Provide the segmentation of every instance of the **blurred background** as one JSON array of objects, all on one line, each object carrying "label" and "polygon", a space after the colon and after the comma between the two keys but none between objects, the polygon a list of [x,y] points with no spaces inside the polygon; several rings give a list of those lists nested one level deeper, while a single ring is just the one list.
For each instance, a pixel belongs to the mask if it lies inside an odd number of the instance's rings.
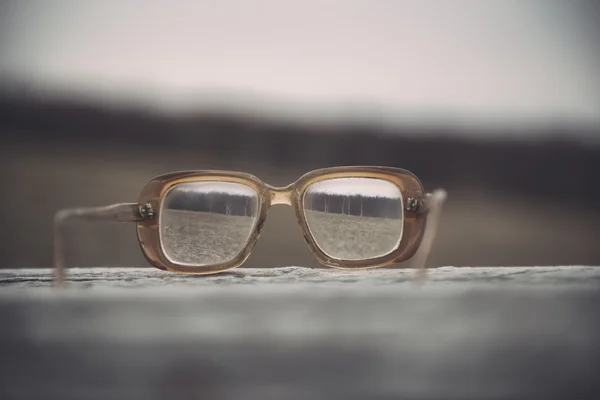
[{"label": "blurred background", "polygon": [[[157,174],[186,169],[245,170],[274,185],[286,185],[311,169],[340,165],[370,164],[403,167],[415,173],[429,191],[442,186],[450,193],[432,262],[433,266],[600,264],[599,233],[600,211],[600,8],[595,1],[355,1],[261,1],[225,0],[216,2],[102,1],[95,2],[14,0],[0,2],[0,182],[1,194],[0,267],[50,267],[52,258],[52,223],[55,210],[66,207],[106,205],[117,202],[135,202],[143,185]],[[133,224],[72,222],[69,226],[67,261],[70,266],[147,266],[139,249]],[[245,267],[317,266],[288,207],[272,208],[265,230]]]}]

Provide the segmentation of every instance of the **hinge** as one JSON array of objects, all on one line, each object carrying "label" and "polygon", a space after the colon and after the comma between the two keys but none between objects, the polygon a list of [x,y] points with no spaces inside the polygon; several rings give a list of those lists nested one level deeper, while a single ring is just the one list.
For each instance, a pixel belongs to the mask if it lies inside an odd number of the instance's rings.
[{"label": "hinge", "polygon": [[138,207],[139,215],[144,219],[150,219],[154,217],[155,216],[155,212],[150,202],[145,204],[140,204]]},{"label": "hinge", "polygon": [[422,207],[423,203],[424,202],[420,199],[412,198],[408,198],[406,204],[406,211],[411,212],[417,212]]}]

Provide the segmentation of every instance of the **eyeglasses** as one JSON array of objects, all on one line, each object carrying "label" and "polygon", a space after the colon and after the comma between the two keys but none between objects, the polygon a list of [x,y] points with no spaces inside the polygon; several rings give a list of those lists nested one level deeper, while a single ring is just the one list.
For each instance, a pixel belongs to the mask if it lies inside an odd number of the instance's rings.
[{"label": "eyeglasses", "polygon": [[55,280],[62,285],[66,276],[62,229],[66,220],[74,219],[99,220],[137,223],[137,234],[143,254],[154,267],[168,271],[190,274],[212,274],[238,267],[248,258],[261,232],[270,206],[282,204],[292,206],[301,229],[310,249],[320,263],[331,267],[354,269],[379,267],[408,260],[417,253],[415,263],[418,270],[424,270],[438,227],[446,191],[440,190],[425,194],[421,183],[415,175],[404,169],[376,166],[343,166],[310,171],[289,186],[274,187],[247,173],[211,170],[174,172],[156,177],[144,186],[137,203],[124,203],[107,206],[66,209],[58,211],[55,216],[54,249]]}]

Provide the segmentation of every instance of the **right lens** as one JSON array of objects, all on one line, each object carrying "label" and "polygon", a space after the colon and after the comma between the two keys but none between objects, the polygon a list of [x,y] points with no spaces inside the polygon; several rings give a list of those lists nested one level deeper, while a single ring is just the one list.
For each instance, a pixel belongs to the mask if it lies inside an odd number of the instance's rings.
[{"label": "right lens", "polygon": [[160,211],[159,230],[162,249],[166,257],[174,264],[190,266],[202,266],[219,264],[231,261],[244,249],[257,222],[259,211],[258,195],[254,189],[244,184],[234,182],[202,181],[175,185],[165,194]]},{"label": "right lens", "polygon": [[303,200],[306,221],[315,243],[324,253],[333,258],[343,260],[362,260],[384,256],[396,249],[401,241],[403,229],[403,203],[401,191],[394,183],[382,179],[364,178],[334,178],[313,183],[306,189]]}]

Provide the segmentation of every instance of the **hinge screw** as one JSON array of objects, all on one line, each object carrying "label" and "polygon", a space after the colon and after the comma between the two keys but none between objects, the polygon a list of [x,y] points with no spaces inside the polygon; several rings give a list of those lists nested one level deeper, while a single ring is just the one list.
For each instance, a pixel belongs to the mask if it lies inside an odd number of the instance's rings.
[{"label": "hinge screw", "polygon": [[417,212],[419,209],[421,205],[421,200],[414,198],[408,198],[407,201],[406,207],[406,211],[413,212]]},{"label": "hinge screw", "polygon": [[139,205],[139,213],[142,218],[147,219],[155,217],[155,213],[151,203],[147,203],[143,205]]}]

